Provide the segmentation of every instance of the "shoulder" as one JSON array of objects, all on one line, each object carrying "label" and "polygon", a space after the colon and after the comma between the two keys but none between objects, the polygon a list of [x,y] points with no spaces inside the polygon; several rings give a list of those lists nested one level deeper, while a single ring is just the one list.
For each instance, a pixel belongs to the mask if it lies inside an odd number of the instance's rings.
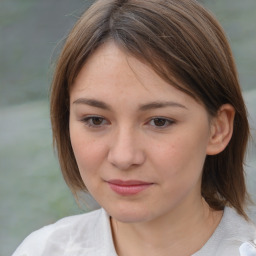
[{"label": "shoulder", "polygon": [[64,218],[53,224],[44,227],[30,234],[17,249],[12,256],[44,256],[49,255],[53,256],[62,255],[80,255],[86,253],[92,255],[101,255],[100,249],[98,248],[98,244],[108,239],[111,240],[111,234],[109,221],[109,217],[103,209],[99,209],[88,213]]},{"label": "shoulder", "polygon": [[[226,207],[222,223],[221,223],[219,232],[222,236],[222,240],[223,242],[219,244],[219,251],[225,251],[229,252],[234,249],[234,255],[238,255],[249,256],[256,256],[256,249],[254,243],[256,240],[256,226],[252,219],[247,221],[244,217],[240,216],[233,208]],[[256,210],[251,208],[250,213]]]},{"label": "shoulder", "polygon": [[[241,216],[232,208],[226,207],[224,211],[224,214],[221,221],[212,236],[204,246],[204,247],[192,256],[212,256],[216,255],[221,256],[225,256],[229,255],[236,256],[240,256],[239,249],[242,244],[252,241],[256,238],[256,228],[255,224],[251,221],[247,221]],[[247,254],[243,255],[247,256]]]},{"label": "shoulder", "polygon": [[[231,240],[235,240],[241,242],[243,242],[256,239],[256,228],[255,224],[251,219],[247,221],[244,217],[240,216],[233,208],[227,207],[226,206],[224,213],[223,219],[220,226],[220,230],[223,236],[227,237]],[[251,209],[252,212],[255,209]]]}]

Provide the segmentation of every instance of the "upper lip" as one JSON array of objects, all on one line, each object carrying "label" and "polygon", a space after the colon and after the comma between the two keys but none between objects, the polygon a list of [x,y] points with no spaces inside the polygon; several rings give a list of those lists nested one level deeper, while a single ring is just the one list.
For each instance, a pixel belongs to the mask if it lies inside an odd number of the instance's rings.
[{"label": "upper lip", "polygon": [[148,185],[153,183],[151,182],[147,182],[139,180],[126,180],[114,179],[110,179],[112,180],[108,180],[107,182],[112,184],[122,186],[143,185]]}]

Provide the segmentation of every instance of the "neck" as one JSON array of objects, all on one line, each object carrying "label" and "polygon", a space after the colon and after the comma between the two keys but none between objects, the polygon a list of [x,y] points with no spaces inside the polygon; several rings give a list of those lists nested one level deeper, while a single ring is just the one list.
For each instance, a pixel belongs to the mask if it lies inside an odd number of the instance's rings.
[{"label": "neck", "polygon": [[185,207],[181,207],[166,215],[152,221],[140,223],[123,223],[111,218],[113,236],[116,249],[119,256],[142,255],[153,256],[161,256],[170,255],[170,251],[174,256],[187,256],[192,254],[199,250],[207,241],[213,233],[219,223],[222,216],[222,212],[213,211],[203,199],[196,204],[195,202],[189,208]]}]

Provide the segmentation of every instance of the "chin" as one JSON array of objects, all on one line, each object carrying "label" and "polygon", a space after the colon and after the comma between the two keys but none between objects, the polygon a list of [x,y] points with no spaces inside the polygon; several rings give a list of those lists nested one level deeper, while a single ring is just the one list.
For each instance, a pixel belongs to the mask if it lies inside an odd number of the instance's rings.
[{"label": "chin", "polygon": [[104,208],[111,217],[116,220],[120,222],[127,223],[138,223],[145,222],[149,221],[153,219],[153,213],[149,211],[141,206],[137,207],[130,206],[122,207],[118,207],[115,205],[112,210],[110,207],[108,207]]}]

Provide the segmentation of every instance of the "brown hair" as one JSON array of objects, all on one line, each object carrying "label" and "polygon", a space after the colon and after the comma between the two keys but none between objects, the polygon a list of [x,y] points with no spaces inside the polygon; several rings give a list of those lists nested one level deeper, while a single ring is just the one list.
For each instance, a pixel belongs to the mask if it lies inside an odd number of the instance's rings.
[{"label": "brown hair", "polygon": [[158,75],[179,89],[193,97],[204,105],[211,116],[215,116],[221,105],[228,103],[233,106],[236,112],[234,122],[233,135],[230,142],[223,152],[216,155],[206,157],[203,173],[202,184],[202,195],[211,207],[217,210],[223,209],[226,204],[235,208],[237,212],[245,217],[244,206],[247,194],[245,184],[243,164],[249,132],[246,109],[241,93],[236,69],[230,48],[222,28],[213,16],[194,0],[98,0],[81,17],[69,35],[58,60],[52,84],[51,95],[51,118],[53,133],[53,139],[57,149],[63,176],[74,194],[80,190],[87,191],[81,178],[71,145],[69,134],[69,90],[80,70],[89,56],[104,42],[111,40],[130,54],[144,61],[153,68]]}]

